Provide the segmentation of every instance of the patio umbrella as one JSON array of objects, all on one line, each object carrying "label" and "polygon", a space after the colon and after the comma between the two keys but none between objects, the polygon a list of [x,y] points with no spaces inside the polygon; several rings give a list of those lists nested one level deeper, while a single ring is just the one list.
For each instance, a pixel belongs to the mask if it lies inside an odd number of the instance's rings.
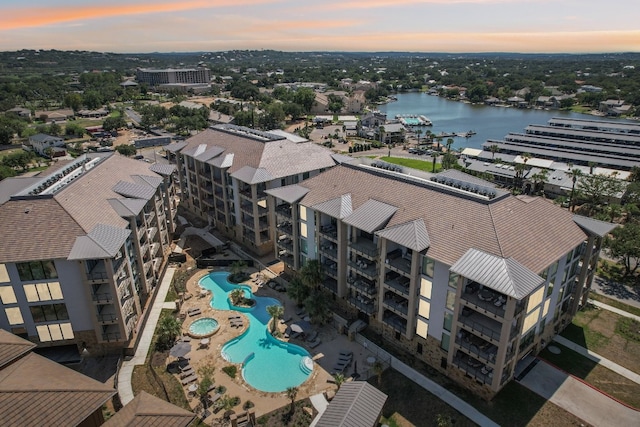
[{"label": "patio umbrella", "polygon": [[299,325],[295,323],[290,326],[290,327],[293,332],[299,333],[303,333],[303,328]]},{"label": "patio umbrella", "polygon": [[180,341],[171,348],[169,353],[171,357],[181,358],[186,356],[191,350],[191,344],[187,342],[184,342]]}]

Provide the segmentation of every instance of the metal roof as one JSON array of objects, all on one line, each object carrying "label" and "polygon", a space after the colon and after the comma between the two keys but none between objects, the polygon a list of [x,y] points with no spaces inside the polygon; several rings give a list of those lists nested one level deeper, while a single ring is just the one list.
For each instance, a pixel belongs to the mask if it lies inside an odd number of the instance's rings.
[{"label": "metal roof", "polygon": [[149,168],[150,170],[159,174],[163,176],[170,176],[176,170],[176,166],[172,164],[168,164],[154,163]]},{"label": "metal roof", "polygon": [[576,224],[581,228],[591,234],[594,234],[600,237],[603,237],[609,233],[619,225],[617,224],[602,221],[587,217],[578,215],[573,215],[573,219]]},{"label": "metal roof", "polygon": [[78,236],[74,244],[68,257],[69,260],[76,260],[95,259],[110,258],[114,257],[125,242],[132,230],[126,229],[118,228],[102,224],[98,224],[85,236]]},{"label": "metal roof", "polygon": [[348,163],[354,162],[355,160],[353,157],[341,154],[334,154],[330,155],[337,164]]},{"label": "metal roof", "polygon": [[154,196],[155,190],[154,188],[148,185],[142,185],[124,181],[120,181],[111,189],[115,192],[125,197],[149,200]]},{"label": "metal roof", "polygon": [[381,230],[376,233],[378,236],[406,247],[419,252],[428,248],[431,243],[424,221],[421,218],[407,223],[400,224]]},{"label": "metal roof", "polygon": [[195,417],[194,413],[172,404],[147,393],[142,390],[135,398],[105,422],[104,427],[137,427],[141,426],[184,427],[190,425]]},{"label": "metal roof", "polygon": [[370,199],[355,210],[348,216],[344,218],[344,222],[368,233],[372,233],[388,222],[389,220],[398,209],[397,207],[372,199]]},{"label": "metal roof", "polygon": [[326,214],[330,216],[335,218],[342,219],[348,216],[353,212],[352,208],[351,193],[347,194],[344,194],[338,197],[318,204],[311,207],[315,210]]},{"label": "metal roof", "polygon": [[174,153],[181,150],[189,144],[185,141],[180,141],[182,142],[171,143],[165,146],[164,149],[165,151],[174,152]]},{"label": "metal roof", "polygon": [[293,184],[288,186],[271,189],[264,191],[269,194],[290,204],[294,203],[298,201],[304,197],[309,191],[308,189],[297,184]]},{"label": "metal roof", "polygon": [[231,174],[232,177],[237,179],[248,184],[253,184],[271,181],[273,177],[266,169],[262,168],[256,168],[249,166],[245,166]]},{"label": "metal roof", "polygon": [[221,147],[217,146],[212,146],[200,154],[194,157],[198,160],[201,161],[206,161],[212,158],[216,157],[226,150],[225,149]]},{"label": "metal roof", "polygon": [[121,217],[125,218],[129,218],[138,215],[146,205],[147,201],[142,199],[119,198],[117,199],[110,199],[108,200],[112,207]]},{"label": "metal roof", "polygon": [[164,179],[158,176],[138,175],[132,175],[133,180],[138,183],[142,184],[146,184],[153,187],[154,188],[156,188],[162,184],[163,180]]},{"label": "metal roof", "polygon": [[373,427],[377,426],[380,415],[387,398],[387,395],[365,381],[354,381],[350,382],[346,382],[342,385],[325,411],[318,420],[315,427]]},{"label": "metal roof", "polygon": [[229,153],[222,156],[216,157],[207,161],[208,164],[221,168],[228,168],[232,166],[233,165],[234,153]]},{"label": "metal roof", "polygon": [[501,293],[515,298],[519,300],[523,299],[542,284],[544,283],[544,279],[522,265],[513,258],[504,258],[475,249],[471,247],[449,270]]}]

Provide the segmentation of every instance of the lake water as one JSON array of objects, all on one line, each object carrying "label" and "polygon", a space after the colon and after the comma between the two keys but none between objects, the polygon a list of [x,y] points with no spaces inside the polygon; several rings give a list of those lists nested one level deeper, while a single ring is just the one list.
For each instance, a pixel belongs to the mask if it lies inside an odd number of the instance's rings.
[{"label": "lake water", "polygon": [[478,133],[468,138],[455,137],[453,147],[458,148],[468,147],[479,148],[489,139],[501,140],[510,132],[523,133],[526,126],[533,124],[544,125],[548,124],[548,120],[554,117],[592,119],[599,119],[594,116],[569,112],[496,107],[481,105],[472,105],[422,93],[397,94],[397,101],[380,106],[379,110],[386,113],[389,120],[394,119],[397,114],[415,114],[427,116],[434,124],[430,127],[424,127],[422,131],[429,130],[436,134],[441,132],[450,133],[460,133],[472,130]]}]

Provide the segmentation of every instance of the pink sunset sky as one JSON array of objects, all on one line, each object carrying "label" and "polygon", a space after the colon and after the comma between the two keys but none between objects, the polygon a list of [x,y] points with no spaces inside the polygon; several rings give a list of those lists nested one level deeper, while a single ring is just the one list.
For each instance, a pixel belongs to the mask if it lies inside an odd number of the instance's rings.
[{"label": "pink sunset sky", "polygon": [[598,0],[333,0],[316,1],[264,0],[110,0],[106,1],[76,0],[3,0],[0,4],[0,50],[36,49],[87,50],[122,52],[183,51],[215,51],[235,49],[271,49],[291,51],[410,51],[433,52],[566,52],[571,53],[640,51],[640,2],[633,0],[602,1]]}]

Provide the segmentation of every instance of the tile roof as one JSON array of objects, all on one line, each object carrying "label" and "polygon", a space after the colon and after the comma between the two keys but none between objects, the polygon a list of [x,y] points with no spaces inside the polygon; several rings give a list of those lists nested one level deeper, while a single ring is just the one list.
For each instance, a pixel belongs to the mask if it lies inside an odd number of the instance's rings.
[{"label": "tile roof", "polygon": [[315,427],[375,427],[382,411],[382,410],[388,396],[365,381],[353,381],[351,382],[345,382],[340,388],[333,399],[318,420]]},{"label": "tile roof", "polygon": [[[331,150],[311,142],[295,142],[282,136],[235,126],[219,125],[207,129],[200,133],[188,139],[185,147],[177,150],[183,154],[222,168],[229,168],[229,173],[233,174],[245,167],[250,167],[258,170],[263,169],[266,173],[261,179],[270,175],[270,180],[301,173],[322,168],[327,168],[335,165]],[[253,175],[249,175],[254,179],[258,179]],[[241,172],[242,177],[246,172]]]},{"label": "tile roof", "polygon": [[19,337],[3,329],[0,329],[0,369],[9,363],[32,350],[37,345],[29,341]]},{"label": "tile roof", "polygon": [[163,176],[169,176],[174,172],[176,171],[176,166],[172,164],[168,164],[154,163],[149,168],[150,170]]},{"label": "tile roof", "polygon": [[471,248],[451,267],[450,271],[477,282],[501,293],[515,298],[521,300],[542,284],[544,279],[522,265],[512,258],[504,258]]},{"label": "tile roof", "polygon": [[75,426],[80,424],[96,411],[101,409],[102,405],[117,392],[112,387],[99,382],[34,353],[29,353],[0,370],[0,414],[2,414],[2,424],[8,426],[33,426],[38,425]]},{"label": "tile roof", "polygon": [[356,209],[348,216],[344,218],[344,222],[368,233],[372,233],[387,223],[388,221],[398,209],[398,208],[376,200],[370,199]]},{"label": "tile roof", "polygon": [[452,265],[472,247],[505,258],[511,257],[534,272],[540,272],[583,241],[587,234],[574,222],[571,214],[541,198],[533,198],[528,202],[509,195],[489,200],[461,195],[427,182],[413,181],[404,177],[354,165],[342,164],[298,184],[309,191],[299,202],[314,209],[318,206],[329,215],[342,218],[346,215],[338,209],[347,196],[354,211],[371,198],[398,208],[383,230],[418,220],[423,221],[427,234],[421,232],[420,246],[424,246],[428,235],[429,247],[429,256],[447,265]]},{"label": "tile roof", "polygon": [[107,427],[186,427],[194,420],[195,414],[147,393],[142,391],[136,395],[134,399],[130,402],[102,425]]}]

